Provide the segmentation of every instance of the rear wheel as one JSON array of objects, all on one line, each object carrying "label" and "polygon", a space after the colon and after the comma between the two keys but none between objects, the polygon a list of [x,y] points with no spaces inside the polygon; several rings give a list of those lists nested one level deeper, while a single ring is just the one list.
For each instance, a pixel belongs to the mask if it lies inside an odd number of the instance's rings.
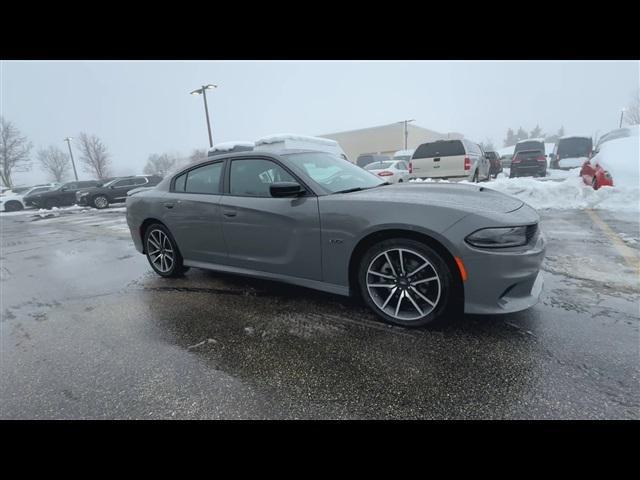
[{"label": "rear wheel", "polygon": [[24,208],[22,204],[18,201],[10,201],[6,203],[5,207],[5,211],[10,212],[22,210]]},{"label": "rear wheel", "polygon": [[147,258],[151,266],[156,273],[164,277],[177,277],[182,275],[188,269],[183,266],[183,259],[175,242],[170,232],[164,225],[158,224],[152,224],[145,232],[144,244]]},{"label": "rear wheel", "polygon": [[98,209],[102,209],[106,208],[109,204],[108,199],[103,195],[98,195],[100,196],[96,196],[93,200],[93,205]]},{"label": "rear wheel", "polygon": [[362,296],[368,306],[386,322],[407,327],[421,327],[431,323],[438,319],[446,309],[450,297],[453,283],[451,270],[439,254],[423,243],[411,239],[397,238],[383,241],[371,247],[365,254],[360,263],[358,280]]}]

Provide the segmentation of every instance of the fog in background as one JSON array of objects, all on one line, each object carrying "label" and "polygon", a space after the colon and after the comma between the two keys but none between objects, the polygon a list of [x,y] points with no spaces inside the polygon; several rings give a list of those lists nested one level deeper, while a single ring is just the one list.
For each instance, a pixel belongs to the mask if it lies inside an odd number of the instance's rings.
[{"label": "fog in background", "polygon": [[[207,91],[214,141],[253,140],[262,135],[285,132],[318,135],[391,123],[414,118],[416,125],[441,132],[459,132],[478,142],[490,139],[500,148],[508,128],[531,130],[539,123],[544,133],[554,133],[563,125],[566,133],[601,134],[618,126],[621,108],[627,105],[640,84],[638,61],[399,61],[395,62],[343,61],[198,61],[128,61],[124,62],[102,61],[2,61],[0,67],[0,114],[15,124],[33,143],[31,172],[15,174],[15,184],[48,181],[36,162],[36,150],[53,144],[67,151],[63,138],[85,132],[100,136],[110,151],[114,175],[140,174],[151,153],[173,152],[186,156],[194,149],[209,147],[202,98],[188,93],[207,82],[220,85],[218,89]],[[91,178],[79,165],[77,144],[73,149],[80,178]]]}]

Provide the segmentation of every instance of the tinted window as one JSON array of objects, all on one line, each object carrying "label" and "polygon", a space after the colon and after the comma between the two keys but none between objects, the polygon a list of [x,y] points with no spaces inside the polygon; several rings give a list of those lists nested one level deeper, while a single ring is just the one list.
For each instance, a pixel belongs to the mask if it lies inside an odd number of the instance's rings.
[{"label": "tinted window", "polygon": [[120,187],[133,186],[135,180],[133,179],[125,179],[115,182],[114,185],[116,187]]},{"label": "tinted window", "polygon": [[70,190],[79,188],[79,184],[77,183],[70,183],[63,186],[67,189]]},{"label": "tinted window", "polygon": [[100,182],[92,181],[86,181],[82,182],[78,182],[76,185],[78,186],[75,188],[80,188],[91,187],[95,186]]},{"label": "tinted window", "polygon": [[230,193],[234,195],[270,197],[269,185],[276,182],[295,182],[295,179],[281,167],[272,161],[260,159],[232,160],[230,175]]},{"label": "tinted window", "polygon": [[174,191],[179,192],[184,192],[185,190],[185,185],[187,174],[185,173],[176,178],[174,185]]},{"label": "tinted window", "polygon": [[514,154],[520,151],[531,150],[539,150],[545,153],[545,147],[544,143],[536,141],[526,141],[515,144]]},{"label": "tinted window", "polygon": [[465,155],[465,149],[463,143],[459,140],[451,140],[449,141],[439,141],[423,144],[419,146],[413,156],[413,159],[424,158],[440,157],[461,155]]},{"label": "tinted window", "polygon": [[40,188],[36,188],[30,191],[29,193],[30,195],[32,194],[39,193],[45,191],[47,191],[51,188],[47,187],[42,187]]},{"label": "tinted window", "polygon": [[368,164],[365,168],[368,170],[381,169],[389,168],[393,163],[394,162],[373,162]]},{"label": "tinted window", "polygon": [[186,183],[184,189],[185,193],[202,193],[213,194],[220,193],[220,180],[223,167],[223,162],[217,162],[217,163],[205,165],[201,167],[191,170],[186,175]]},{"label": "tinted window", "polygon": [[139,185],[143,185],[147,183],[147,179],[143,177],[139,177],[141,178],[135,178],[133,184],[137,186]]},{"label": "tinted window", "polygon": [[588,155],[592,147],[592,142],[590,138],[582,137],[571,138],[561,139],[558,144],[557,151],[558,156],[563,157],[584,157]]}]

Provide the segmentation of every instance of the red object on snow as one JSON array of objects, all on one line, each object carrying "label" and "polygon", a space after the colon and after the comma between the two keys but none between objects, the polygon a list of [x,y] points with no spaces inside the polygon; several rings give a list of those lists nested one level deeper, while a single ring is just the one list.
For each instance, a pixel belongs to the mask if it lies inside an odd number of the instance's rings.
[{"label": "red object on snow", "polygon": [[605,170],[597,162],[594,167],[591,163],[591,159],[587,159],[583,164],[581,168],[580,175],[582,178],[584,183],[591,186],[596,190],[603,186],[614,186],[613,179],[609,172]]}]

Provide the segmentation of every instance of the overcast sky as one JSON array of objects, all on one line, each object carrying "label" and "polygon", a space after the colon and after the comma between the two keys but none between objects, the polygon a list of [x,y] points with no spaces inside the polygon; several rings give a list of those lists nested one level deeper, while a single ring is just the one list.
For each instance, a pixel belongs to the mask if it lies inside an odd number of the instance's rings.
[{"label": "overcast sky", "polygon": [[[351,62],[254,61],[88,62],[1,61],[0,70],[0,112],[34,142],[32,172],[16,177],[20,183],[33,183],[47,180],[37,167],[35,151],[50,144],[65,148],[62,138],[84,131],[101,136],[111,153],[115,175],[140,174],[149,154],[171,152],[187,155],[195,148],[207,148],[208,142],[202,98],[188,93],[206,82],[220,85],[208,93],[214,141],[253,140],[262,135],[285,132],[316,135],[379,125],[414,118],[417,125],[441,132],[456,131],[478,142],[489,138],[500,148],[507,128],[532,130],[538,122],[544,132],[554,132],[563,124],[567,133],[602,133],[617,127],[621,108],[629,103],[632,94],[640,85],[638,61],[505,61],[497,62],[481,61]],[[81,173],[81,178],[90,178],[89,174]]]}]

